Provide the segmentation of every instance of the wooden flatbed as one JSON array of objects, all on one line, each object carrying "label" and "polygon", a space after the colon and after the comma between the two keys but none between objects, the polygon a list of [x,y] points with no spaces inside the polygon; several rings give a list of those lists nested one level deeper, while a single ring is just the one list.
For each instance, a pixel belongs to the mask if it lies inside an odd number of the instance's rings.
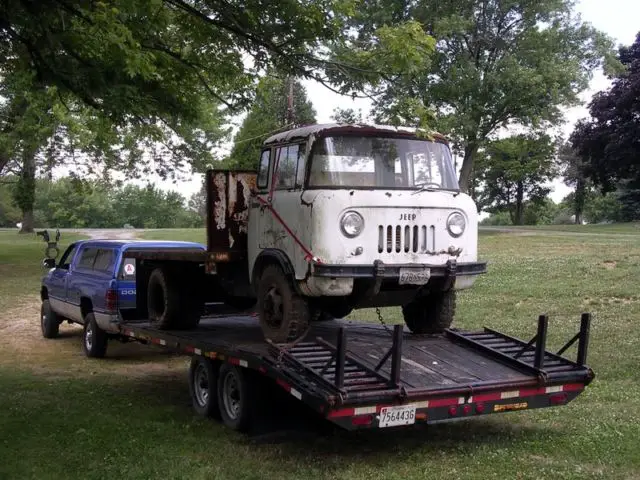
[{"label": "wooden flatbed", "polygon": [[432,423],[461,417],[566,404],[582,392],[595,375],[585,364],[589,329],[589,316],[584,314],[579,332],[562,351],[578,341],[578,358],[576,362],[545,350],[547,318],[540,317],[536,336],[528,343],[489,329],[473,332],[450,329],[439,335],[413,335],[399,325],[391,327],[352,321],[336,320],[315,323],[302,339],[288,345],[266,342],[256,319],[250,315],[222,315],[203,318],[197,329],[185,331],[158,330],[145,321],[121,325],[121,336],[163,346],[220,364],[229,363],[271,380],[328,419],[348,429],[395,426],[417,423]]}]

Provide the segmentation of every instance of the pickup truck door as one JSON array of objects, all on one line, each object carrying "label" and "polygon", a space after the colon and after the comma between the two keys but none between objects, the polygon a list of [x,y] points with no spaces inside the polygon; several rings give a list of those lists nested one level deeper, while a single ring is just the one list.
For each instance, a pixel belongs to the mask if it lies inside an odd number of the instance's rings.
[{"label": "pickup truck door", "polygon": [[69,310],[68,305],[67,294],[69,271],[78,250],[76,242],[69,246],[61,258],[58,264],[52,272],[47,281],[47,286],[49,301],[53,310],[60,315],[67,318]]},{"label": "pickup truck door", "polygon": [[71,274],[67,283],[67,301],[68,317],[73,320],[84,324],[84,319],[81,310],[81,297],[85,296],[91,299],[94,293],[97,289],[96,280],[93,270],[93,265],[95,261],[98,249],[89,245],[85,245],[76,256],[76,260],[72,263],[70,268]]}]

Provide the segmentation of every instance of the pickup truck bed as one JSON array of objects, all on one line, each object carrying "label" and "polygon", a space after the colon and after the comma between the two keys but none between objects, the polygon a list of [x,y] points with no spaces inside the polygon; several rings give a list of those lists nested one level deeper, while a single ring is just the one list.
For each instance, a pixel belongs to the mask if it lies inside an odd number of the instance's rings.
[{"label": "pickup truck bed", "polygon": [[[348,429],[386,426],[395,422],[382,421],[381,410],[391,407],[415,409],[415,422],[432,423],[460,417],[565,404],[575,398],[593,378],[593,372],[588,367],[543,350],[546,333],[546,317],[540,317],[537,337],[543,341],[524,342],[489,329],[478,332],[450,330],[438,335],[413,335],[399,325],[392,327],[342,320],[315,323],[303,339],[291,345],[279,345],[266,342],[255,317],[222,315],[203,319],[198,329],[186,331],[160,331],[143,322],[122,325],[122,334],[131,338],[168,347],[192,355],[200,355],[253,369],[271,378],[280,386],[330,420]],[[579,341],[579,354],[584,362],[588,337],[588,318],[584,316],[581,331],[572,341]]]}]

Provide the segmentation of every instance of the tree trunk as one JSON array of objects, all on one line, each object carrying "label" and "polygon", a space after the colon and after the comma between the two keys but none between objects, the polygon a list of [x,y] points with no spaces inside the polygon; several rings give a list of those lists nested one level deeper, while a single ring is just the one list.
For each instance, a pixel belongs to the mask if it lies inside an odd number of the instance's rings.
[{"label": "tree trunk", "polygon": [[35,155],[37,150],[33,149],[27,149],[23,154],[23,162],[22,171],[18,182],[16,195],[17,205],[21,210],[22,214],[22,225],[19,233],[34,233],[34,219],[33,210],[35,199],[35,182],[36,166]]},{"label": "tree trunk", "polygon": [[574,213],[574,220],[575,224],[582,224],[583,220],[583,214],[586,198],[586,183],[584,179],[578,179],[576,186],[575,194]]},{"label": "tree trunk", "polygon": [[524,194],[524,187],[522,182],[517,182],[516,200],[515,225],[523,225],[524,221],[524,210],[523,206]]},{"label": "tree trunk", "polygon": [[464,151],[464,156],[459,179],[459,185],[462,192],[467,193],[469,190],[471,176],[473,169],[473,164],[476,154],[478,150],[478,145],[473,142],[467,144]]}]

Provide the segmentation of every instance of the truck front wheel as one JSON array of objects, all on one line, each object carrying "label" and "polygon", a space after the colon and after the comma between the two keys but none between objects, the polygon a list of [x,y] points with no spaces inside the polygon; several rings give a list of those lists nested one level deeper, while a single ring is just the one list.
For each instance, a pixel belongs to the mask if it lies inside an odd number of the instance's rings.
[{"label": "truck front wheel", "polygon": [[425,334],[440,333],[451,326],[455,314],[456,296],[456,291],[452,289],[444,292],[434,292],[413,301],[402,308],[405,323],[412,333],[421,334]]},{"label": "truck front wheel", "polygon": [[310,317],[310,310],[307,301],[294,291],[290,281],[279,266],[270,265],[263,270],[258,283],[258,293],[257,306],[260,324],[265,337],[275,342],[287,342],[297,339],[305,333],[309,325]]},{"label": "truck front wheel", "polygon": [[52,310],[48,299],[44,299],[42,303],[41,308],[41,328],[43,337],[48,338],[48,339],[57,337],[59,333],[60,320],[54,311]]}]

